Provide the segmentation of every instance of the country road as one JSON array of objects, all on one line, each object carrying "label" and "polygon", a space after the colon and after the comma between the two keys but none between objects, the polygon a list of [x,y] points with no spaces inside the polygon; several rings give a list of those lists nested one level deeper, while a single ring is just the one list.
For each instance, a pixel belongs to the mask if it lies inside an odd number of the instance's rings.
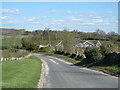
[{"label": "country road", "polygon": [[87,69],[76,66],[75,66],[72,64],[64,61],[64,60],[50,56],[37,54],[33,54],[35,55],[41,59],[44,64],[44,74],[42,78],[42,82],[39,83],[43,85],[38,87],[42,88],[118,88],[118,78],[102,73]]}]

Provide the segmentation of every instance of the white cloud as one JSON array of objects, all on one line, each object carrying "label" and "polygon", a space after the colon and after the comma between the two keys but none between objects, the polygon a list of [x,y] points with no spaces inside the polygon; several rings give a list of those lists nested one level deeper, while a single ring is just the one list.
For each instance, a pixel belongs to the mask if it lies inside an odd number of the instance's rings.
[{"label": "white cloud", "polygon": [[48,18],[48,16],[43,16],[43,18]]},{"label": "white cloud", "polygon": [[89,12],[91,13],[86,13],[85,15],[90,18],[95,19],[100,19],[102,17],[100,16],[99,16],[97,12]]},{"label": "white cloud", "polygon": [[42,23],[38,21],[36,22],[31,22],[34,24],[38,24]]},{"label": "white cloud", "polygon": [[55,20],[52,22],[64,22],[64,20],[60,19],[62,20]]},{"label": "white cloud", "polygon": [[79,21],[77,22],[85,21],[83,19],[79,18],[71,18],[71,21]]},{"label": "white cloud", "polygon": [[20,10],[18,9],[0,9],[0,13],[13,14],[19,14],[20,12]]},{"label": "white cloud", "polygon": [[18,22],[14,21],[5,21],[7,22],[2,22],[2,24],[16,24]]},{"label": "white cloud", "polygon": [[62,24],[58,22],[56,23],[52,22],[54,23],[51,23],[51,25],[59,25]]},{"label": "white cloud", "polygon": [[33,17],[31,18],[23,18],[26,20],[30,22],[36,21],[40,19],[39,18]]},{"label": "white cloud", "polygon": [[107,11],[108,14],[112,14],[114,12],[110,11]]},{"label": "white cloud", "polygon": [[54,14],[58,11],[54,10],[49,11],[50,14]]},{"label": "white cloud", "polygon": [[73,14],[74,12],[70,10],[65,13],[67,14]]},{"label": "white cloud", "polygon": [[89,25],[94,25],[95,23],[90,22],[86,23],[88,22],[82,24]]},{"label": "white cloud", "polygon": [[114,20],[113,23],[118,23],[120,21],[118,20]]},{"label": "white cloud", "polygon": [[95,19],[92,21],[96,23],[100,23],[105,22],[103,20],[99,19]]},{"label": "white cloud", "polygon": [[91,15],[90,18],[95,19],[100,19],[101,17],[102,16]]},{"label": "white cloud", "polygon": [[0,18],[2,20],[10,19],[11,18],[7,16],[3,16],[1,17]]}]

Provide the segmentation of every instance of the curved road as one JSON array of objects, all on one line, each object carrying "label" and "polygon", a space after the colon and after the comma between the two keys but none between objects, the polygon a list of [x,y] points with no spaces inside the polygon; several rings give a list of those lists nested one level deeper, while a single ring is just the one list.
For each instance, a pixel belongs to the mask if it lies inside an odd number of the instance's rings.
[{"label": "curved road", "polygon": [[99,72],[83,68],[76,66],[75,66],[72,64],[64,61],[64,60],[50,56],[37,54],[33,54],[35,55],[41,59],[43,63],[44,67],[44,73],[42,78],[42,82],[39,83],[43,86],[39,85],[40,88],[118,88],[118,78],[112,76]]}]

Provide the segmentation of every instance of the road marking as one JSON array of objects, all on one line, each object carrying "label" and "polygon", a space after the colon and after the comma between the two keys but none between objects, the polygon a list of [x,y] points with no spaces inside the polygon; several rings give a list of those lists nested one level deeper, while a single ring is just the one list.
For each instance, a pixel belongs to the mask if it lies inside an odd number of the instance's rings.
[{"label": "road marking", "polygon": [[57,64],[58,64],[58,63],[51,59],[48,60],[50,60],[54,63]]},{"label": "road marking", "polygon": [[52,58],[65,63],[68,64],[73,64],[69,62],[62,59],[60,59],[55,57],[49,56],[47,57]]}]

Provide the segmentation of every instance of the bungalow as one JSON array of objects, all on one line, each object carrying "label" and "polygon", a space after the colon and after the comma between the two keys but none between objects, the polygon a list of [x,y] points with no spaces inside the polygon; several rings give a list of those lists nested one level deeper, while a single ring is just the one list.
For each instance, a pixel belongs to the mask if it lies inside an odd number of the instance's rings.
[{"label": "bungalow", "polygon": [[96,47],[100,47],[101,45],[100,41],[82,41],[78,44],[74,46],[77,47],[91,47],[95,46]]}]

